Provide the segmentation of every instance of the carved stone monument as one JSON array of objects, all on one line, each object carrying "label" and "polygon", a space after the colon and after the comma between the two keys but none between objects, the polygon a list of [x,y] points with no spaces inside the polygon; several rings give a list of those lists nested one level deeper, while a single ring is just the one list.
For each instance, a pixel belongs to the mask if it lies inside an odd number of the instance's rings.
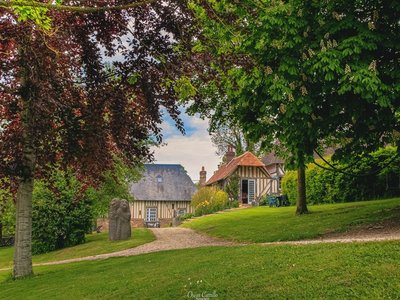
[{"label": "carved stone monument", "polygon": [[130,221],[131,219],[131,215],[129,207],[129,204],[127,200],[115,198],[111,201],[109,212],[109,240],[123,240],[131,238],[131,225]]}]

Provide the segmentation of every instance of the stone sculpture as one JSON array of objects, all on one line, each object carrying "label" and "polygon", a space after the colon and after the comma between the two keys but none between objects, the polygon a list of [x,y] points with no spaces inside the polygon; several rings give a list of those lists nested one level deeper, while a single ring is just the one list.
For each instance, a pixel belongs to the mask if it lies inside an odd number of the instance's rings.
[{"label": "stone sculpture", "polygon": [[131,215],[129,207],[129,204],[127,200],[115,198],[111,202],[109,212],[109,240],[125,240],[131,238],[131,225],[130,221],[131,219]]}]

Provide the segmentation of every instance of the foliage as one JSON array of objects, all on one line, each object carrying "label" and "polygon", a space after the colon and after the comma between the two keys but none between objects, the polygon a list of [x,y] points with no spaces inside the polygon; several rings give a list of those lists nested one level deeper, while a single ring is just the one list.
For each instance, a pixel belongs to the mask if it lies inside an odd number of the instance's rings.
[{"label": "foliage", "polygon": [[240,182],[240,178],[236,173],[231,176],[228,179],[224,187],[224,191],[228,194],[229,200],[231,202],[238,201],[239,199]]},{"label": "foliage", "polygon": [[[13,11],[18,17],[18,22],[24,22],[30,20],[34,22],[39,28],[41,28],[47,32],[51,30],[51,18],[47,15],[48,9],[41,7],[34,7],[25,5],[23,4],[27,4],[27,0],[13,0],[12,7]],[[56,2],[59,4],[59,1]]]},{"label": "foliage", "polygon": [[125,199],[130,202],[134,200],[129,191],[129,183],[139,180],[142,174],[142,166],[130,167],[126,166],[122,160],[114,158],[114,171],[105,171],[103,182],[97,187],[90,187],[86,192],[87,197],[92,201],[92,209],[94,218],[105,217],[107,214],[112,199],[117,198]]},{"label": "foliage", "polygon": [[52,178],[52,183],[41,180],[36,182],[33,194],[32,237],[32,252],[35,254],[43,253],[84,243],[85,241],[85,233],[91,231],[92,221],[93,218],[89,199],[83,196],[81,191],[82,185],[72,174],[60,171],[54,171]]},{"label": "foliage", "polygon": [[198,216],[208,214],[224,209],[228,207],[228,194],[222,190],[216,187],[201,187],[192,197],[192,204],[195,209],[195,215]]},{"label": "foliage", "polygon": [[255,143],[248,138],[240,127],[239,125],[227,122],[227,123],[219,125],[218,127],[213,129],[211,133],[211,140],[213,144],[217,149],[217,155],[221,156],[221,157],[225,155],[228,149],[227,149],[229,145],[232,145],[235,151],[236,157],[248,151],[252,152],[257,156],[261,154],[260,143]]},{"label": "foliage", "polygon": [[258,242],[256,243],[309,239],[316,238],[328,233],[346,231],[351,229],[355,226],[369,224],[375,224],[389,219],[395,222],[399,221],[400,205],[400,198],[394,199],[358,202],[315,205],[310,206],[310,213],[298,217],[294,215],[292,207],[285,207],[273,208],[262,206],[252,208],[228,211],[191,220],[183,224],[183,227],[190,228],[215,237],[242,242]]},{"label": "foliage", "polygon": [[[350,163],[337,164],[336,169],[340,170],[344,168],[345,172],[332,171],[320,168],[313,164],[309,164],[306,171],[307,189],[307,196],[310,202],[315,204],[320,203],[345,202],[397,196],[400,195],[400,157],[396,157],[397,150],[393,147],[388,147],[380,149],[366,156],[357,157]],[[297,189],[297,178],[295,172],[287,172],[284,177],[282,182],[283,192],[288,194],[289,199],[292,203],[296,199]],[[316,162],[330,169],[328,165],[320,160]],[[326,160],[330,163],[330,158]]]},{"label": "foliage", "polygon": [[[36,179],[49,178],[52,166],[59,165],[65,170],[72,170],[79,179],[89,185],[100,183],[105,171],[112,169],[114,155],[121,156],[130,167],[145,159],[153,159],[149,141],[151,137],[159,144],[162,140],[161,125],[163,118],[162,108],[171,116],[180,130],[184,131],[177,102],[176,89],[163,85],[166,80],[174,82],[181,77],[184,45],[190,41],[192,33],[191,16],[184,2],[175,0],[134,2],[128,4],[122,0],[100,3],[90,7],[90,3],[72,7],[60,7],[60,2],[4,1],[0,8],[1,21],[0,26],[0,121],[0,178],[8,177],[14,191],[18,189],[16,218],[19,231],[16,237],[16,246],[14,272],[15,278],[31,275],[31,210],[33,184]],[[53,30],[47,33],[35,20],[47,27],[50,18]],[[66,6],[75,4],[70,1],[64,1]]]},{"label": "foliage", "polygon": [[259,206],[268,206],[269,204],[268,197],[266,194],[265,196],[261,198],[259,202]]},{"label": "foliage", "polygon": [[283,2],[250,0],[233,2],[222,0],[192,0],[190,4],[204,36],[195,41],[194,49],[205,64],[199,70],[199,75],[192,77],[192,84],[198,87],[198,96],[191,109],[210,115],[215,128],[228,120],[239,124],[244,132],[254,141],[261,142],[262,149],[268,149],[275,140],[279,140],[278,154],[285,159],[287,168],[301,168],[313,159],[313,150],[331,143],[341,148],[335,155],[351,157],[355,153],[369,152],[395,139],[395,133],[400,131],[399,112],[400,44],[393,41],[398,40],[400,3],[393,1],[311,1],[291,0]]},{"label": "foliage", "polygon": [[181,221],[187,220],[195,216],[193,213],[187,213],[185,214],[184,214],[179,217]]},{"label": "foliage", "polygon": [[[35,255],[33,257],[33,263],[43,263],[70,259],[89,256],[115,252],[136,247],[146,243],[152,242],[155,238],[150,230],[142,228],[134,228],[131,239],[120,241],[109,241],[107,232],[96,234],[86,234],[86,243],[53,251],[46,253]],[[8,247],[6,248],[0,248],[0,269],[5,268],[12,267],[13,251],[13,247]]]},{"label": "foliage", "polygon": [[400,4],[394,0],[384,1],[374,0],[304,1],[300,0],[272,1],[246,0],[242,1],[210,0],[190,0],[189,5],[196,17],[203,36],[194,41],[193,49],[202,63],[191,80],[198,92],[192,103],[192,111],[200,112],[211,118],[211,128],[217,128],[228,121],[239,125],[252,142],[261,142],[261,150],[270,151],[272,147],[286,161],[286,169],[297,169],[300,183],[296,214],[307,213],[304,172],[305,165],[313,160],[313,151],[328,146],[338,147],[334,158],[349,158],[364,152],[370,152],[387,143],[395,143],[399,146],[400,119],[398,118],[400,106],[400,43],[393,42],[398,40]]},{"label": "foliage", "polygon": [[[282,193],[287,195],[289,200],[291,204],[295,204],[296,203],[297,195],[297,172],[293,171],[286,171],[284,177],[281,179]],[[306,186],[309,182],[307,180],[309,180],[307,175],[306,174]],[[307,191],[308,193],[308,188]]]},{"label": "foliage", "polygon": [[8,189],[0,189],[0,223],[2,227],[2,235],[5,236],[13,236],[15,232],[15,206],[12,195]]},{"label": "foliage", "polygon": [[[174,46],[188,38],[190,30],[186,27],[191,19],[183,3],[172,1],[167,5],[157,3],[125,11],[117,11],[113,13],[77,14],[48,10],[47,14],[52,20],[56,33],[44,35],[30,18],[19,22],[14,14],[5,8],[0,8],[0,14],[4,17],[1,26],[0,89],[1,121],[0,145],[1,151],[0,175],[12,176],[14,182],[20,178],[24,169],[23,149],[34,148],[36,177],[45,177],[49,164],[59,163],[74,169],[78,176],[87,179],[98,179],[107,170],[112,168],[114,154],[120,155],[129,164],[135,163],[143,157],[151,158],[150,144],[145,141],[151,136],[160,142],[162,137],[160,125],[162,121],[161,106],[165,108],[183,132],[183,126],[176,103],[177,95],[173,87],[165,87],[163,83],[168,79],[173,81],[180,78],[181,53],[175,51]],[[29,133],[24,140],[20,139],[24,131]],[[30,12],[43,8],[29,7]],[[135,75],[137,80],[128,80]],[[130,31],[130,25],[136,28]],[[114,59],[117,54],[121,59]],[[150,22],[155,26],[147,26]],[[32,101],[36,105],[29,106]],[[133,24],[127,25],[133,19]]]}]

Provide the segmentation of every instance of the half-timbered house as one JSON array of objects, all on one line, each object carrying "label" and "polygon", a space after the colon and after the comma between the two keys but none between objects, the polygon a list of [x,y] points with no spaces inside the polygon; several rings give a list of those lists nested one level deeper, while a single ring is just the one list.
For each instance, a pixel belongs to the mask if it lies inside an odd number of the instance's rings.
[{"label": "half-timbered house", "polygon": [[167,226],[171,224],[173,218],[179,215],[194,212],[191,202],[192,195],[196,192],[196,188],[190,177],[182,166],[178,164],[145,164],[145,170],[142,179],[135,183],[130,184],[130,193],[135,197],[131,207],[132,223],[134,227],[142,227],[147,222],[160,222],[162,226]]},{"label": "half-timbered house", "polygon": [[207,186],[219,185],[222,189],[231,178],[235,177],[240,181],[239,200],[240,204],[255,204],[265,195],[271,193],[271,177],[263,162],[250,152],[245,153],[232,159],[228,158],[227,162],[218,169],[206,183]]}]

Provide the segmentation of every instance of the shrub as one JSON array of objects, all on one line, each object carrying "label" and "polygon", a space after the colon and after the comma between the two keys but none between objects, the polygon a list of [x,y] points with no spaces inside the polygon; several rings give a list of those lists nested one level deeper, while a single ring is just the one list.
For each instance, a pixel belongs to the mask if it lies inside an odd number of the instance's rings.
[{"label": "shrub", "polygon": [[195,216],[194,215],[193,213],[187,213],[182,215],[178,218],[182,221],[183,221],[191,218]]},{"label": "shrub", "polygon": [[90,202],[81,192],[82,187],[78,180],[70,174],[59,171],[55,171],[52,176],[52,185],[42,180],[36,180],[33,195],[32,236],[32,253],[37,254],[47,252],[62,248],[80,244],[85,242],[85,233],[90,230],[92,222],[92,212]]},{"label": "shrub", "polygon": [[15,204],[14,204],[12,195],[10,191],[5,189],[0,189],[0,221],[1,229],[0,236],[13,236],[15,232]]},{"label": "shrub", "polygon": [[238,201],[239,197],[240,184],[240,180],[239,176],[235,173],[228,178],[227,182],[224,187],[224,191],[228,194],[229,201],[231,202]]},{"label": "shrub", "polygon": [[193,195],[192,200],[192,204],[195,208],[195,215],[198,216],[212,213],[217,211],[222,210],[228,207],[228,194],[225,192],[215,187],[202,187]]},{"label": "shrub", "polygon": [[[296,204],[297,194],[297,172],[295,171],[287,171],[282,179],[281,186],[282,184],[282,192],[287,195],[289,200],[292,205]],[[266,198],[266,200],[268,204],[268,200]]]},{"label": "shrub", "polygon": [[238,208],[239,206],[239,201],[237,200],[233,200],[235,201],[229,201],[228,203],[228,207],[231,208]]},{"label": "shrub", "polygon": [[[390,160],[396,155],[396,148],[392,147],[386,147],[374,152],[363,158],[354,158],[355,162],[350,162],[351,166],[345,173],[331,171],[320,168],[313,164],[307,165],[306,176],[307,199],[310,204],[341,202],[346,202],[372,199],[396,196],[400,195],[400,158],[398,157],[393,161]],[[295,203],[297,194],[297,173],[294,171],[289,171],[285,175],[282,181],[282,191],[287,194],[291,203]],[[348,165],[343,163],[336,166],[339,169],[345,169]],[[330,166],[318,159],[318,163],[328,167]]]}]

